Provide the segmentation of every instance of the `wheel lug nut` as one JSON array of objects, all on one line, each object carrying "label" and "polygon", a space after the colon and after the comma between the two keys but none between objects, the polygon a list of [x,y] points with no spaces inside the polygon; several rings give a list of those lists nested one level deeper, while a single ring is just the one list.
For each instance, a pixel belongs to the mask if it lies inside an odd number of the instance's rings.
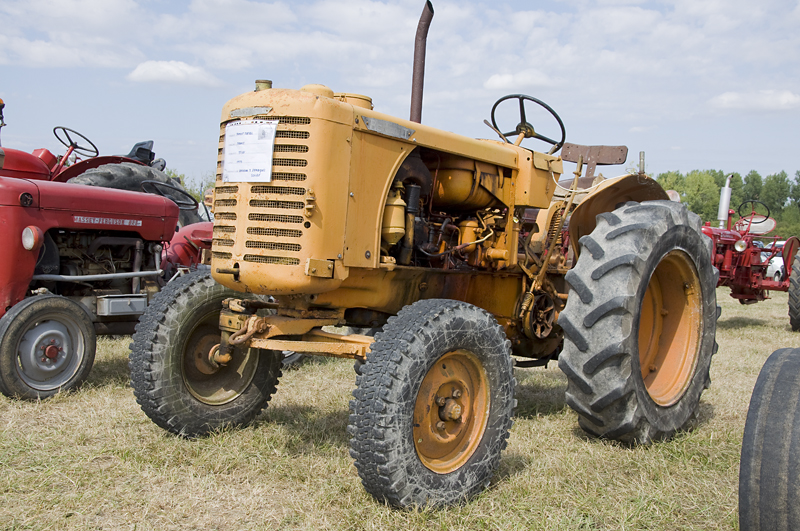
[{"label": "wheel lug nut", "polygon": [[456,399],[460,398],[462,394],[461,390],[455,389],[452,394],[452,397]]},{"label": "wheel lug nut", "polygon": [[437,396],[436,395],[435,402],[438,406],[443,407],[446,403],[446,399],[445,397]]},{"label": "wheel lug nut", "polygon": [[445,422],[441,421],[438,421],[436,425],[437,429],[441,431],[444,431],[446,427]]}]

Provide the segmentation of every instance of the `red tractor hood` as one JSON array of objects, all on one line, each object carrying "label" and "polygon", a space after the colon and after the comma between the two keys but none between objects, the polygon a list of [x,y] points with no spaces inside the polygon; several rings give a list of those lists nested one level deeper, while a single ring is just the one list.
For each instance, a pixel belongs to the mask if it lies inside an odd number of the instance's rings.
[{"label": "red tractor hood", "polygon": [[0,205],[20,206],[20,193],[27,192],[33,196],[33,205],[24,208],[41,221],[37,224],[45,231],[51,228],[61,228],[69,230],[99,230],[137,232],[143,239],[151,241],[169,241],[173,236],[177,222],[179,210],[176,204],[169,199],[156,195],[75,184],[45,181],[0,178]]}]

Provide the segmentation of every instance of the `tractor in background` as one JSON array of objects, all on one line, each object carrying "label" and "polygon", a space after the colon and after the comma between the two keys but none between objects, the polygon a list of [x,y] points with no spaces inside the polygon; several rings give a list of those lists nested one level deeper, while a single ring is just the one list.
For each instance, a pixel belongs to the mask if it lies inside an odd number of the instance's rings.
[{"label": "tractor in background", "polygon": [[[792,330],[800,332],[800,263],[797,259],[797,253],[800,246],[800,239],[793,236],[784,241],[778,236],[768,236],[775,228],[776,224],[767,205],[757,200],[746,200],[735,210],[730,208],[731,187],[729,174],[721,191],[718,215],[719,227],[712,227],[710,222],[706,222],[702,230],[713,242],[712,262],[719,271],[718,285],[730,288],[730,295],[742,304],[753,304],[769,298],[769,291],[789,291],[789,316]],[[767,244],[763,243],[765,239],[772,239]],[[758,213],[758,208],[766,214]],[[775,267],[776,262],[783,267]],[[738,219],[733,219],[738,213]]]},{"label": "tractor in background", "polygon": [[[0,263],[0,390],[4,395],[26,399],[41,399],[78,386],[87,378],[94,360],[97,334],[130,334],[152,296],[181,271],[201,264],[211,243],[211,224],[192,196],[163,172],[165,161],[155,158],[152,141],[139,143],[125,156],[100,156],[96,145],[83,135],[66,127],[55,127],[54,135],[67,149],[60,157],[45,149],[36,149],[31,153],[0,146],[0,246],[4,250]],[[4,125],[0,107],[0,127]]]}]

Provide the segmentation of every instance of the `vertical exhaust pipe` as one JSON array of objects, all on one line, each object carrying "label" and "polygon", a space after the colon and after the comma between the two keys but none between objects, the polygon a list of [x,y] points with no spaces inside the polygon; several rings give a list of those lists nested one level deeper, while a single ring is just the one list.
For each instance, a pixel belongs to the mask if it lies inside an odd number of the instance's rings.
[{"label": "vertical exhaust pipe", "polygon": [[426,45],[427,35],[434,13],[433,7],[432,3],[428,0],[422,12],[418,25],[415,42],[413,70],[410,120],[417,123],[421,123],[422,105],[422,100],[424,80]]}]

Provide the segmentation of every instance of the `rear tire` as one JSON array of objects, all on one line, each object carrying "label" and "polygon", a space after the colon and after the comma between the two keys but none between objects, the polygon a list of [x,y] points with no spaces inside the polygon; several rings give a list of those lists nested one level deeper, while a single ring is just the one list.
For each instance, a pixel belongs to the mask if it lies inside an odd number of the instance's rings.
[{"label": "rear tire", "polygon": [[216,283],[208,270],[197,270],[170,283],[156,295],[137,325],[130,356],[131,385],[142,410],[160,427],[178,435],[190,437],[202,436],[221,428],[248,424],[264,409],[274,393],[280,376],[282,353],[255,349],[234,349],[232,361],[210,374],[201,370],[208,368],[198,363],[198,359],[206,355],[214,345],[219,343],[219,316],[224,298],[244,296]]},{"label": "rear tire", "polygon": [[788,293],[788,313],[792,331],[800,331],[800,253],[794,259],[791,272]]},{"label": "rear tire", "polygon": [[47,398],[59,392],[79,387],[88,376],[94,361],[96,346],[96,336],[94,326],[86,310],[79,304],[67,298],[54,295],[36,295],[22,301],[13,307],[0,320],[0,392],[7,396],[31,400]]},{"label": "rear tire", "polygon": [[[68,180],[69,183],[132,191],[141,192],[141,182],[148,180],[153,180],[166,183],[175,186],[183,187],[164,173],[152,167],[128,162],[107,164],[90,169],[79,175]],[[180,226],[184,226],[202,221],[197,210],[180,210],[179,217]],[[175,199],[179,201],[182,197],[175,193]],[[170,197],[167,192],[166,196]]]},{"label": "rear tire", "polygon": [[800,349],[785,348],[773,352],[760,372],[751,398],[744,431],[741,454],[739,481],[739,526],[742,531],[775,530],[787,530],[800,529],[800,506],[796,503],[800,495]]},{"label": "rear tire", "polygon": [[712,355],[716,350],[715,335],[717,312],[715,292],[717,274],[711,263],[711,241],[700,232],[700,219],[683,205],[669,201],[652,201],[643,203],[629,203],[611,213],[599,214],[594,232],[580,239],[582,250],[576,266],[565,277],[571,287],[567,304],[558,321],[565,333],[564,350],[559,359],[559,366],[568,378],[566,401],[579,415],[579,425],[590,434],[629,443],[645,443],[670,437],[686,423],[694,412],[703,391],[710,384],[709,369]]},{"label": "rear tire", "polygon": [[377,335],[360,373],[350,406],[349,426],[351,455],[366,490],[377,499],[398,507],[423,506],[443,506],[465,501],[486,488],[499,463],[501,451],[506,447],[515,400],[510,345],[503,330],[489,313],[460,301],[430,299],[416,302],[400,311]]}]

